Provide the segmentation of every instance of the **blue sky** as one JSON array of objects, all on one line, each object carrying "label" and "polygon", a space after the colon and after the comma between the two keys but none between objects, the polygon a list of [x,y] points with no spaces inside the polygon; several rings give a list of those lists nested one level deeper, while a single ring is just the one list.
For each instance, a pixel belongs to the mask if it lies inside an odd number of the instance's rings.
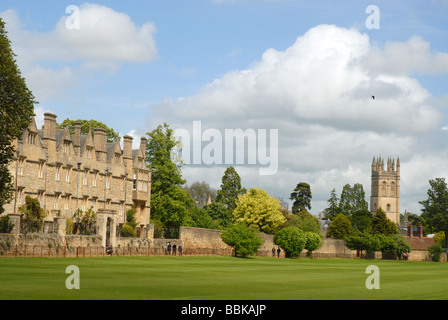
[{"label": "blue sky", "polygon": [[[67,1],[1,1],[0,15],[5,19],[19,66],[39,104],[36,109],[37,121],[41,121],[43,112],[54,112],[60,121],[66,118],[98,119],[123,134],[133,134],[136,139],[165,121],[173,128],[191,128],[192,121],[201,121],[204,127],[220,130],[240,128],[279,129],[279,169],[274,176],[259,176],[257,168],[243,166],[238,170],[246,187],[262,187],[275,196],[286,198],[299,181],[310,182],[313,193],[312,213],[317,214],[324,208],[333,187],[339,194],[345,183],[363,183],[367,199],[370,194],[370,165],[373,155],[400,157],[402,165],[402,208],[418,213],[418,201],[425,199],[429,178],[447,177],[448,81],[448,1],[345,1],[255,0],[147,1],[99,1],[90,3]],[[225,168],[221,166],[186,166],[182,168],[188,183],[204,179],[218,189]],[[70,14],[65,11],[70,4],[80,7],[80,30],[67,30],[63,25]],[[366,29],[366,7],[376,5],[380,11],[380,29]],[[372,91],[379,96],[377,111],[362,107],[373,103],[369,99]],[[305,91],[296,94],[288,85],[295,82]],[[331,42],[336,38],[341,39],[341,45]],[[339,63],[355,66],[338,68]],[[359,98],[363,93],[367,97],[363,103]],[[333,92],[338,87],[342,93]]]}]

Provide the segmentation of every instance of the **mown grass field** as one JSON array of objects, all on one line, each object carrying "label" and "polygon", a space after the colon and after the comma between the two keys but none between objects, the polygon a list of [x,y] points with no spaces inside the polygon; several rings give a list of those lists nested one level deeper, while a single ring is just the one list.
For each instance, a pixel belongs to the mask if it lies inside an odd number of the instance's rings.
[{"label": "mown grass field", "polygon": [[[104,299],[187,300],[273,300],[306,299],[355,300],[375,299],[379,300],[414,299],[448,299],[448,263],[374,260],[328,259],[287,259],[254,257],[250,258],[239,258],[223,256],[201,257],[114,257],[97,258],[0,258],[0,299],[41,299],[46,300],[69,299]],[[65,283],[68,276],[65,272],[68,265],[76,265],[80,271],[80,289],[67,290]],[[365,284],[368,276],[365,269],[370,265],[377,265],[380,271],[380,289],[367,289]]]}]

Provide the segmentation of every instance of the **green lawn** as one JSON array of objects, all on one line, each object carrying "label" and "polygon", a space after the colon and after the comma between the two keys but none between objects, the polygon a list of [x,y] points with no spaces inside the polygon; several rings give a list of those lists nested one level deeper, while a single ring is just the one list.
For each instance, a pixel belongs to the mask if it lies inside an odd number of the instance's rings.
[{"label": "green lawn", "polygon": [[[0,258],[0,299],[140,299],[237,300],[338,299],[448,299],[448,263],[375,260],[327,259],[288,259],[253,257],[247,259],[221,256],[205,257],[164,257],[153,256],[147,257],[60,258]],[[80,271],[80,289],[67,290],[65,284],[68,275],[65,271],[68,265],[77,265]],[[365,285],[368,276],[365,272],[368,265],[377,265],[380,271],[380,289],[368,290]]]}]

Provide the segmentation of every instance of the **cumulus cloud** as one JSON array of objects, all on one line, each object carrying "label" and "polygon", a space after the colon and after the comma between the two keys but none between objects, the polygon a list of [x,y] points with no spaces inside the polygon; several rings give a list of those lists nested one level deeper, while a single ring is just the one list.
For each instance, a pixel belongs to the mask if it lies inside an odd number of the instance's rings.
[{"label": "cumulus cloud", "polygon": [[[286,198],[299,181],[308,181],[313,189],[313,201],[318,204],[317,213],[325,207],[331,189],[336,188],[340,193],[344,184],[362,182],[368,196],[370,192],[370,164],[373,157],[381,154],[383,158],[400,156],[402,163],[409,161],[426,146],[426,152],[432,153],[428,143],[443,125],[445,117],[434,103],[434,97],[411,75],[412,71],[432,73],[436,70],[428,63],[435,60],[441,69],[445,68],[445,53],[433,53],[425,41],[415,37],[404,43],[387,44],[383,49],[372,46],[367,35],[355,29],[342,28],[331,25],[319,25],[309,30],[284,51],[267,49],[260,59],[244,70],[233,70],[204,86],[197,95],[167,100],[152,108],[152,113],[146,127],[153,127],[165,121],[176,128],[191,128],[192,121],[201,121],[203,129],[214,128],[222,132],[226,129],[247,128],[279,129],[279,168],[277,174],[269,179],[258,176],[255,170],[249,166],[238,169],[250,175],[242,176],[246,183],[265,188]],[[197,178],[197,167],[185,166],[184,171],[189,181]],[[214,176],[225,171],[222,167],[207,167],[207,172]],[[423,179],[422,186],[428,181],[424,176],[410,175],[401,179]],[[438,148],[448,148],[445,141]],[[401,55],[401,65],[395,65]],[[445,169],[438,173],[448,175]]]},{"label": "cumulus cloud", "polygon": [[102,69],[113,73],[125,63],[147,63],[152,61],[158,56],[154,36],[156,29],[152,22],[147,22],[140,26],[136,25],[129,16],[102,5],[85,3],[79,6],[79,29],[67,28],[66,22],[70,15],[62,15],[55,25],[54,29],[48,32],[41,32],[33,30],[28,30],[20,20],[15,10],[10,9],[0,13],[1,17],[6,21],[6,27],[21,70],[28,84],[40,102],[55,98],[76,87],[86,71]]}]

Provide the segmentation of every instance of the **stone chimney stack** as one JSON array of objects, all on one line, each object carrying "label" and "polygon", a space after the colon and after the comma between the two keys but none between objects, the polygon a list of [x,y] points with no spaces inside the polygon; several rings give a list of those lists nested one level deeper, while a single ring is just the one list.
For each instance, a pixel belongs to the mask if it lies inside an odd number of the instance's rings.
[{"label": "stone chimney stack", "polygon": [[45,113],[44,116],[44,135],[42,140],[43,144],[44,147],[47,148],[47,152],[49,156],[50,161],[53,161],[50,159],[55,159],[56,155],[56,115],[55,115],[51,113]]},{"label": "stone chimney stack", "polygon": [[123,157],[126,158],[132,158],[132,147],[133,139],[131,136],[127,135],[126,134],[123,138]]},{"label": "stone chimney stack", "polygon": [[75,151],[78,155],[80,154],[81,140],[81,123],[79,122],[75,122],[74,127],[74,142],[73,144]]},{"label": "stone chimney stack", "polygon": [[101,161],[105,162],[106,160],[106,129],[100,128],[95,128],[94,131],[94,145],[98,160]]},{"label": "stone chimney stack", "polygon": [[140,146],[141,151],[142,149],[143,155],[146,159],[146,148],[147,138],[145,137],[141,137]]}]

